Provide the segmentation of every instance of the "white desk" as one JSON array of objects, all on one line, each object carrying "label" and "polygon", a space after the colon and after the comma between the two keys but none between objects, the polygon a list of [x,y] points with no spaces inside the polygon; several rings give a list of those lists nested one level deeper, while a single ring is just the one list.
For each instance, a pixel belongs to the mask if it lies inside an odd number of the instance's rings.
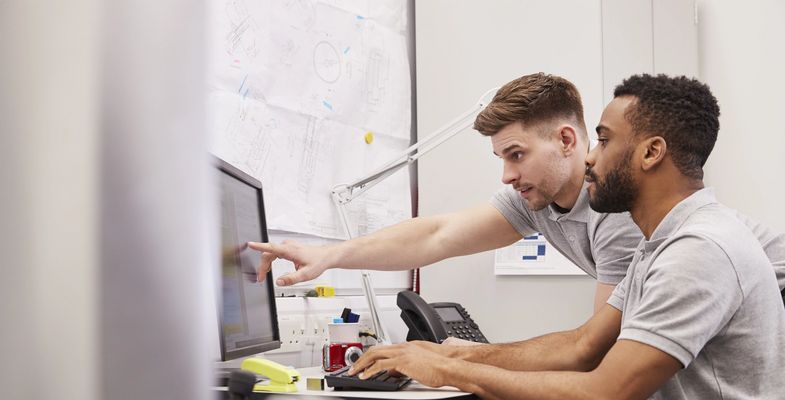
[{"label": "white desk", "polygon": [[402,389],[398,391],[335,391],[331,388],[326,387],[324,391],[311,391],[306,389],[306,381],[308,377],[323,377],[324,373],[320,367],[299,368],[301,379],[297,382],[298,392],[292,393],[267,393],[255,392],[250,398],[255,399],[277,399],[284,400],[300,398],[308,398],[312,399],[323,398],[364,399],[417,399],[421,400],[436,399],[478,399],[475,395],[459,391],[452,387],[430,388],[413,381]]}]

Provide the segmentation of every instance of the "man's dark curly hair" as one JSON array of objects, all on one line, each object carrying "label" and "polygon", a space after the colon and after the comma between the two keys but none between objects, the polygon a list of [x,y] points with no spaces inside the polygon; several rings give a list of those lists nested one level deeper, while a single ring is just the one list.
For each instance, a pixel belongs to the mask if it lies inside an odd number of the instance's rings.
[{"label": "man's dark curly hair", "polygon": [[634,96],[637,100],[629,106],[625,113],[625,117],[632,126],[634,134],[639,135],[664,137],[668,150],[675,165],[685,176],[697,179],[703,179],[703,167],[714,146],[718,135],[720,110],[716,99],[711,92],[708,86],[696,80],[682,76],[670,77],[662,74],[655,76],[645,74],[631,76],[614,89],[614,97],[627,96]]}]

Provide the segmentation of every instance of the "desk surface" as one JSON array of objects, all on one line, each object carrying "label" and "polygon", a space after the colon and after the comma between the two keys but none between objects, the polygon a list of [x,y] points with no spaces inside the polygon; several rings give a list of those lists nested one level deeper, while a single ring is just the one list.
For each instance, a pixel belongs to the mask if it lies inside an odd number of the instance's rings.
[{"label": "desk surface", "polygon": [[298,368],[302,378],[297,382],[298,392],[294,393],[265,393],[255,392],[250,399],[271,399],[276,398],[283,400],[301,398],[358,399],[419,399],[423,400],[434,399],[478,399],[475,395],[459,391],[452,387],[430,388],[413,381],[401,390],[389,392],[378,391],[334,391],[331,387],[323,391],[311,391],[306,388],[306,377],[323,377],[324,373],[320,367]]}]

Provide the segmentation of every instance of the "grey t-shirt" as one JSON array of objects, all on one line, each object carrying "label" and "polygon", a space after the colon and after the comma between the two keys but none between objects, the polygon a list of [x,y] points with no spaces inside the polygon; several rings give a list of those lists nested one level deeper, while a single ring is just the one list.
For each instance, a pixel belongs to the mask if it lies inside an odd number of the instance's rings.
[{"label": "grey t-shirt", "polygon": [[675,206],[654,231],[650,239],[641,241],[625,278],[616,288],[607,303],[623,312],[619,340],[632,340],[652,346],[676,358],[685,367],[655,392],[654,399],[785,399],[785,312],[773,268],[758,239],[738,217],[736,212],[719,204],[710,189],[702,189]]},{"label": "grey t-shirt", "polygon": [[634,250],[642,238],[640,230],[633,222],[628,213],[614,214],[597,213],[589,207],[588,194],[584,186],[574,206],[569,212],[562,214],[551,206],[538,211],[533,211],[528,208],[518,192],[508,186],[496,193],[490,201],[504,216],[511,225],[523,236],[528,236],[535,232],[541,232],[548,242],[573,263],[601,283],[615,285],[623,279],[634,254]]}]

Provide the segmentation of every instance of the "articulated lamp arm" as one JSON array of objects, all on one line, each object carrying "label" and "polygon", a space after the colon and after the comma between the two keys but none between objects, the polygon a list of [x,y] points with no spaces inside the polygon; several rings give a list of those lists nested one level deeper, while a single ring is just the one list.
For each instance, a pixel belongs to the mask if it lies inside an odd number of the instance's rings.
[{"label": "articulated lamp arm", "polygon": [[[331,193],[331,197],[337,209],[349,240],[354,236],[347,218],[345,207],[353,200],[400,169],[413,163],[418,159],[471,125],[477,113],[484,109],[494,96],[498,88],[494,88],[483,94],[475,105],[452,121],[406,149],[393,159],[384,165],[368,174],[348,184],[340,184],[334,187]],[[389,344],[390,342],[378,314],[378,306],[368,270],[362,270],[362,285],[364,294],[368,302],[372,322],[379,344]]]},{"label": "articulated lamp arm", "polygon": [[350,183],[335,186],[332,191],[333,200],[337,204],[346,204],[400,169],[413,163],[418,159],[465,129],[470,126],[478,112],[485,108],[499,88],[495,88],[484,93],[475,105],[452,121],[406,149],[389,162],[368,174]]}]

